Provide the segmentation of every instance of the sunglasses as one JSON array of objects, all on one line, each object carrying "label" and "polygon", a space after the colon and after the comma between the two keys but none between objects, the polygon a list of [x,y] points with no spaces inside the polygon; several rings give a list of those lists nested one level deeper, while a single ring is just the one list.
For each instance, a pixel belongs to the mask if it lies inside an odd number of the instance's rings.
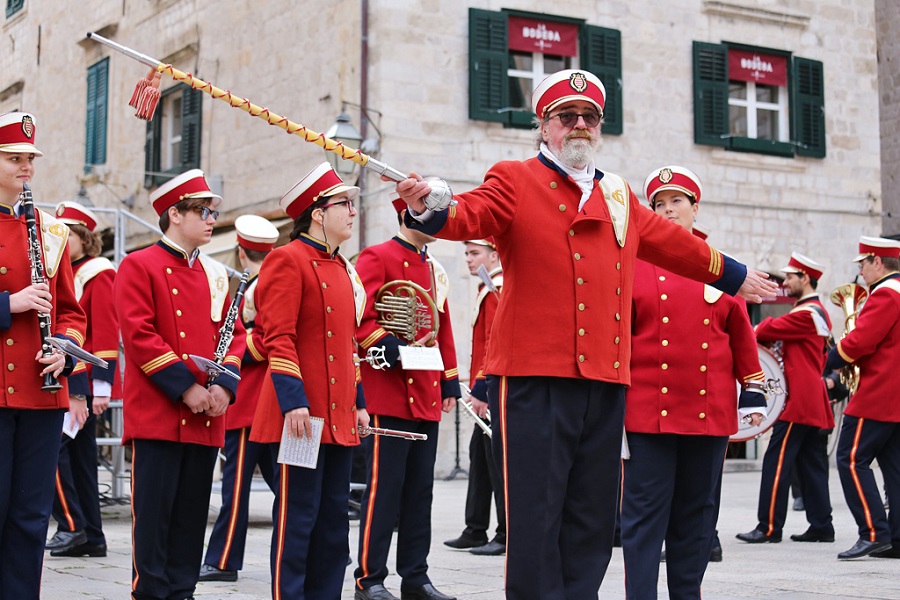
[{"label": "sunglasses", "polygon": [[201,220],[206,221],[212,215],[213,220],[217,220],[219,216],[219,211],[213,210],[206,206],[201,206],[199,207],[192,207],[190,210],[197,213],[200,216]]},{"label": "sunglasses", "polygon": [[580,113],[565,111],[550,116],[547,120],[554,118],[559,118],[561,124],[565,127],[574,127],[577,123],[579,117],[583,118],[584,122],[587,127],[595,127],[599,124],[602,117],[600,113],[596,112]]},{"label": "sunglasses", "polygon": [[322,208],[325,209],[334,206],[347,206],[348,211],[352,212],[355,208],[355,204],[353,200],[347,199],[349,200],[337,201],[339,202],[330,203],[323,205]]}]

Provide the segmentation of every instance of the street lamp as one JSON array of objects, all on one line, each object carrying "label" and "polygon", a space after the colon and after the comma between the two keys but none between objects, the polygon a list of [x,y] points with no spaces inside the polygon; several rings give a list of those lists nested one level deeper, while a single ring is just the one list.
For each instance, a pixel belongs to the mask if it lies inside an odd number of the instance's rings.
[{"label": "street lamp", "polygon": [[[363,137],[353,124],[349,115],[343,110],[337,117],[336,121],[325,133],[326,137],[341,143],[350,148],[358,149]],[[354,185],[360,168],[357,163],[342,158],[334,152],[326,151],[327,160],[346,184]]]}]

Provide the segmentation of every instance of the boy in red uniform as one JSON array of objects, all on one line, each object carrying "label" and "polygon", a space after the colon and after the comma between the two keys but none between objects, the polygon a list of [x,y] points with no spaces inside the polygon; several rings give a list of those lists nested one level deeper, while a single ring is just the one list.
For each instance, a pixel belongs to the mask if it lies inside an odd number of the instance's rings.
[{"label": "boy in red uniform", "polygon": [[350,238],[356,211],[354,204],[360,188],[345,185],[327,162],[321,164],[300,180],[280,201],[281,208],[295,221],[290,243],[273,251],[263,262],[257,292],[258,326],[268,359],[268,375],[264,381],[251,434],[252,441],[269,444],[276,457],[285,430],[294,438],[311,437],[313,419],[322,421],[321,439],[315,469],[281,463],[273,513],[274,526],[271,552],[272,600],[340,600],[349,552],[348,500],[353,447],[359,444],[360,431],[368,427],[369,420],[356,361],[356,331],[366,303],[365,291],[351,263],[339,253],[338,245]]},{"label": "boy in red uniform", "polygon": [[[132,445],[133,580],[131,597],[135,600],[181,600],[193,597],[201,563],[214,466],[218,449],[224,444],[225,412],[235,395],[238,380],[221,373],[213,380],[190,359],[191,354],[212,360],[219,344],[219,333],[229,307],[228,275],[223,266],[199,254],[199,247],[209,242],[222,198],[211,192],[201,170],[195,169],[177,176],[151,193],[150,199],[158,215],[163,236],[156,244],[128,255],[120,265],[114,291],[126,360],[123,443]],[[232,341],[221,362],[224,368],[238,375],[245,345],[243,326],[237,318]]]},{"label": "boy in red uniform", "polygon": [[116,269],[109,260],[100,256],[102,242],[96,233],[97,219],[93,212],[78,203],[69,201],[60,203],[56,210],[56,217],[70,228],[68,247],[73,270],[76,296],[87,317],[87,332],[84,348],[109,364],[104,368],[79,362],[69,379],[70,393],[87,398],[89,415],[84,427],[74,439],[64,435],[60,453],[53,513],[58,525],[56,533],[46,546],[53,556],[106,556],[106,540],[103,532],[99,500],[96,432],[96,418],[109,407],[110,399],[122,399],[122,390],[117,365],[119,350],[119,333],[112,293]]},{"label": "boy in red uniform", "polygon": [[71,265],[66,256],[67,227],[52,216],[35,210],[45,283],[32,283],[28,234],[19,196],[25,184],[31,183],[35,171],[34,158],[43,155],[34,145],[36,125],[33,115],[22,112],[0,114],[0,240],[0,341],[0,353],[4,365],[0,395],[0,559],[0,599],[35,599],[39,597],[44,548],[54,495],[54,473],[58,462],[64,411],[69,408],[70,416],[82,425],[87,417],[86,401],[69,397],[66,378],[59,379],[61,390],[42,391],[42,375],[49,372],[58,378],[71,372],[76,363],[55,350],[43,357],[38,313],[49,314],[53,334],[82,344],[85,338],[85,316],[75,297]]},{"label": "boy in red uniform", "polygon": [[248,523],[249,499],[253,474],[257,465],[270,489],[275,490],[275,459],[267,446],[248,441],[259,395],[267,368],[261,340],[254,330],[257,313],[256,292],[259,271],[265,257],[272,251],[279,236],[277,228],[265,219],[256,215],[242,215],[235,220],[238,258],[242,269],[247,270],[250,276],[240,307],[240,317],[246,330],[246,349],[241,366],[241,379],[236,403],[226,412],[225,457],[222,474],[222,505],[212,531],[199,577],[199,581],[236,581],[243,562]]}]

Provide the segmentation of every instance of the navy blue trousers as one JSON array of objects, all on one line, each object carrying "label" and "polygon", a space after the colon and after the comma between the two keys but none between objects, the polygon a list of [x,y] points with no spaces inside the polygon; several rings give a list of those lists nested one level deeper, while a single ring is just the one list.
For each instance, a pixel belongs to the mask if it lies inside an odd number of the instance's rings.
[{"label": "navy blue trousers", "polygon": [[62,441],[57,471],[56,492],[53,504],[52,516],[57,522],[57,530],[69,532],[84,530],[87,536],[87,543],[93,545],[105,544],[106,540],[102,530],[102,520],[99,501],[97,447],[96,438],[96,416],[91,412],[84,426],[74,439],[64,434]]},{"label": "navy blue trousers", "polygon": [[133,600],[184,600],[192,597],[199,575],[209,508],[213,472],[218,449],[214,447],[166,441],[133,439],[131,491],[132,497],[132,563],[133,567],[132,596]]},{"label": "navy blue trousers", "polygon": [[367,474],[367,486],[361,504],[358,567],[354,574],[358,589],[364,589],[376,584],[382,584],[388,573],[387,563],[394,527],[398,525],[396,570],[402,579],[402,589],[417,588],[429,583],[427,558],[431,542],[431,519],[435,460],[439,422],[411,420],[375,415],[371,426],[423,433],[429,437],[426,441],[412,441],[400,438],[375,436]]},{"label": "navy blue trousers", "polygon": [[[863,419],[844,414],[836,456],[838,469],[845,499],[857,523],[860,539],[873,542],[891,542],[900,547],[900,492],[900,423]],[[872,460],[877,460],[884,477],[886,491],[892,506],[888,516],[871,467]]]},{"label": "navy blue trousers", "polygon": [[25,410],[0,408],[0,600],[39,600],[40,586],[45,544],[54,493],[54,475],[58,461],[64,410]]},{"label": "navy blue trousers", "polygon": [[504,487],[493,456],[491,440],[479,426],[475,425],[469,446],[470,460],[465,511],[465,534],[474,538],[486,538],[490,522],[491,504],[493,498],[497,519],[497,524],[493,540],[505,544],[506,534]]},{"label": "navy blue trousers", "polygon": [[497,411],[491,402],[493,440],[503,451],[507,495],[507,550],[506,599],[514,600],[595,600],[612,554],[624,413],[624,386],[589,380],[546,377],[495,377],[490,381],[489,399],[497,398]]},{"label": "navy blue trousers", "polygon": [[821,428],[782,421],[777,421],[772,428],[772,434],[764,457],[759,496],[757,529],[769,535],[781,536],[787,513],[790,486],[794,467],[799,471],[802,497],[804,502],[807,519],[812,529],[822,533],[834,533],[828,483],[827,437],[821,434]]},{"label": "navy blue trousers", "polygon": [[223,467],[221,485],[222,505],[210,536],[204,562],[221,570],[242,570],[248,524],[249,502],[253,474],[257,465],[265,481],[273,492],[276,490],[275,470],[276,462],[268,445],[249,441],[250,427],[226,431],[224,450],[225,460]]},{"label": "navy blue trousers", "polygon": [[702,580],[706,570],[714,535],[718,508],[717,498],[728,437],[632,433],[627,434],[630,458],[623,462],[623,483],[621,525],[621,535],[625,569],[625,585],[627,598],[642,600],[657,598],[661,546],[665,540],[667,581],[670,600],[699,600]]}]

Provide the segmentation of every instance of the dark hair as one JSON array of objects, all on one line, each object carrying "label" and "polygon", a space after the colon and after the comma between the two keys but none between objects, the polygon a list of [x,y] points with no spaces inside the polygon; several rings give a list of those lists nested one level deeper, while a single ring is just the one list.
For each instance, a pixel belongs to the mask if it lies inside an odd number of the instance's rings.
[{"label": "dark hair", "polygon": [[317,200],[295,219],[293,228],[290,235],[290,239],[293,240],[297,239],[301,233],[307,233],[311,227],[312,219],[312,213],[315,209],[320,208],[327,203],[330,197],[328,195]]},{"label": "dark hair", "polygon": [[900,271],[900,258],[888,257],[882,257],[882,263],[887,270],[894,271]]},{"label": "dark hair", "polygon": [[91,257],[96,257],[100,255],[102,251],[102,243],[98,234],[93,233],[85,226],[78,224],[69,224],[68,226],[71,232],[78,236],[82,243],[84,254]]},{"label": "dark hair", "polygon": [[807,276],[809,277],[809,283],[812,289],[816,291],[818,284],[818,279],[811,276]]},{"label": "dark hair", "polygon": [[407,209],[405,208],[400,210],[397,214],[398,225],[403,226],[404,224],[404,213],[405,213]]},{"label": "dark hair", "polygon": [[245,255],[249,261],[256,263],[261,263],[270,251],[252,250],[242,246],[241,247],[244,251]]},{"label": "dark hair", "polygon": [[[190,198],[185,200],[181,200],[172,206],[181,214],[184,214],[194,208],[212,205],[211,204],[211,199],[206,197],[202,198]],[[165,235],[171,224],[167,208],[159,218],[159,228]]]}]

